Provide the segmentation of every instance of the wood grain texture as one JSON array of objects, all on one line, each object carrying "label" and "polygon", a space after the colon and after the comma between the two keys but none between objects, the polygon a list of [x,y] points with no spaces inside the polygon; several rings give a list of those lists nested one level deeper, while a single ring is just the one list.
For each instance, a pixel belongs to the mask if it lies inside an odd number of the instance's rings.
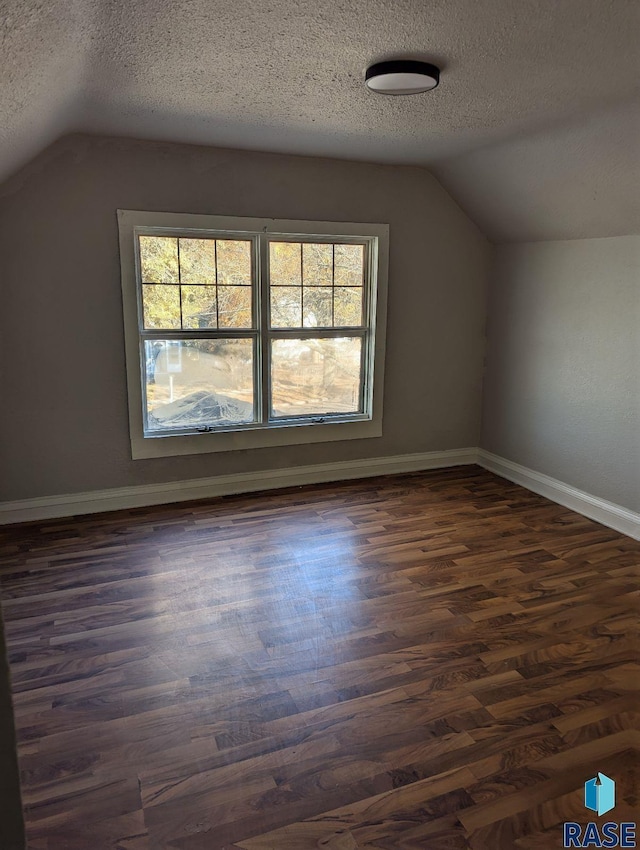
[{"label": "wood grain texture", "polygon": [[638,616],[640,544],[474,466],[24,525],[1,532],[2,588],[29,850],[255,850],[463,848],[474,850],[533,850],[560,847],[563,820],[586,821],[582,784],[599,770],[617,779],[619,820],[638,805],[639,702]]},{"label": "wood grain texture", "polygon": [[0,612],[0,802],[0,849],[5,850],[24,850],[25,842],[17,758],[9,673],[6,657],[6,650],[2,617]]}]

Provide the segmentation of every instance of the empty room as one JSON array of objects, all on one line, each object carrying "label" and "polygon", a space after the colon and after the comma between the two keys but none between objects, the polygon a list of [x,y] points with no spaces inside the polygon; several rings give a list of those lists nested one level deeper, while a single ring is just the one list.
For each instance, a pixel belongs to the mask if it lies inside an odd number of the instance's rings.
[{"label": "empty room", "polygon": [[640,5],[630,0],[369,0],[365,2],[161,0],[3,0],[0,66],[0,850],[553,850],[565,847],[636,847],[640,781]]}]

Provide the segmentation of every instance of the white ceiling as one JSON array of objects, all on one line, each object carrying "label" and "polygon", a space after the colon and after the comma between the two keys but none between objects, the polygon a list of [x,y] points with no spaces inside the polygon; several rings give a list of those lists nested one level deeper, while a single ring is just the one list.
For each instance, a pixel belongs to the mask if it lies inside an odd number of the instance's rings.
[{"label": "white ceiling", "polygon": [[511,241],[605,237],[640,233],[640,109],[638,103],[626,103],[592,112],[577,120],[526,134],[437,163],[433,169],[440,180],[492,241]]},{"label": "white ceiling", "polygon": [[[83,131],[244,148],[429,166],[492,239],[569,238],[639,232],[637,192],[632,176],[640,177],[640,131],[631,113],[640,93],[640,5],[634,0],[302,0],[233,0],[3,0],[0,10],[0,175],[5,176],[64,132]],[[443,68],[440,87],[431,93],[405,98],[383,97],[365,90],[363,72],[370,62],[394,56],[430,59]]]}]

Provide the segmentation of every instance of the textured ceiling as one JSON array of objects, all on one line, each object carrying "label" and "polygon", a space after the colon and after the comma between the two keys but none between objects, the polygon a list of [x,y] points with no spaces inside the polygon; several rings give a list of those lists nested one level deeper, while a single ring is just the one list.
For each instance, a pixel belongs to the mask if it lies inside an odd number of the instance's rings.
[{"label": "textured ceiling", "polygon": [[[357,0],[319,2],[183,0],[0,0],[0,175],[6,175],[63,132],[84,131],[245,148],[429,166],[493,238],[551,238],[555,236],[610,235],[601,229],[629,231],[628,210],[619,193],[629,190],[628,169],[638,158],[637,128],[629,118],[630,102],[640,94],[640,5],[634,0]],[[430,59],[443,67],[441,86],[432,93],[410,98],[381,97],[364,89],[363,71],[370,62],[396,55]],[[572,179],[583,181],[612,157],[616,160],[601,175],[595,194],[567,187],[566,165]],[[553,198],[562,191],[574,199],[559,213]],[[512,189],[518,199],[515,219]],[[569,227],[565,215],[575,216]]]},{"label": "textured ceiling", "polygon": [[503,143],[495,144],[437,164],[432,169],[442,183],[489,238],[495,241],[511,241],[605,237],[640,233],[640,107],[638,103],[627,103],[592,113],[581,120],[525,135]]}]

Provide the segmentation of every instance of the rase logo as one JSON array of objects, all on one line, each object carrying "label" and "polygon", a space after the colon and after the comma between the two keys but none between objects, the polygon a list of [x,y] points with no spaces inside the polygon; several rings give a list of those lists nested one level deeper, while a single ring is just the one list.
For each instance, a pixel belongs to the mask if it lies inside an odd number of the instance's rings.
[{"label": "rase logo", "polygon": [[615,781],[603,774],[599,772],[597,776],[585,783],[585,807],[594,811],[600,816],[606,813],[615,807]]},{"label": "rase logo", "polygon": [[[564,823],[564,848],[584,848],[588,847],[605,848],[636,848],[635,836],[637,824],[629,822],[620,823],[612,822],[606,822],[600,827],[594,822],[590,822],[584,827],[577,823],[568,822]],[[604,774],[598,772],[597,776],[585,782],[585,807],[596,812],[600,816],[607,813],[615,807],[615,781]]]}]

